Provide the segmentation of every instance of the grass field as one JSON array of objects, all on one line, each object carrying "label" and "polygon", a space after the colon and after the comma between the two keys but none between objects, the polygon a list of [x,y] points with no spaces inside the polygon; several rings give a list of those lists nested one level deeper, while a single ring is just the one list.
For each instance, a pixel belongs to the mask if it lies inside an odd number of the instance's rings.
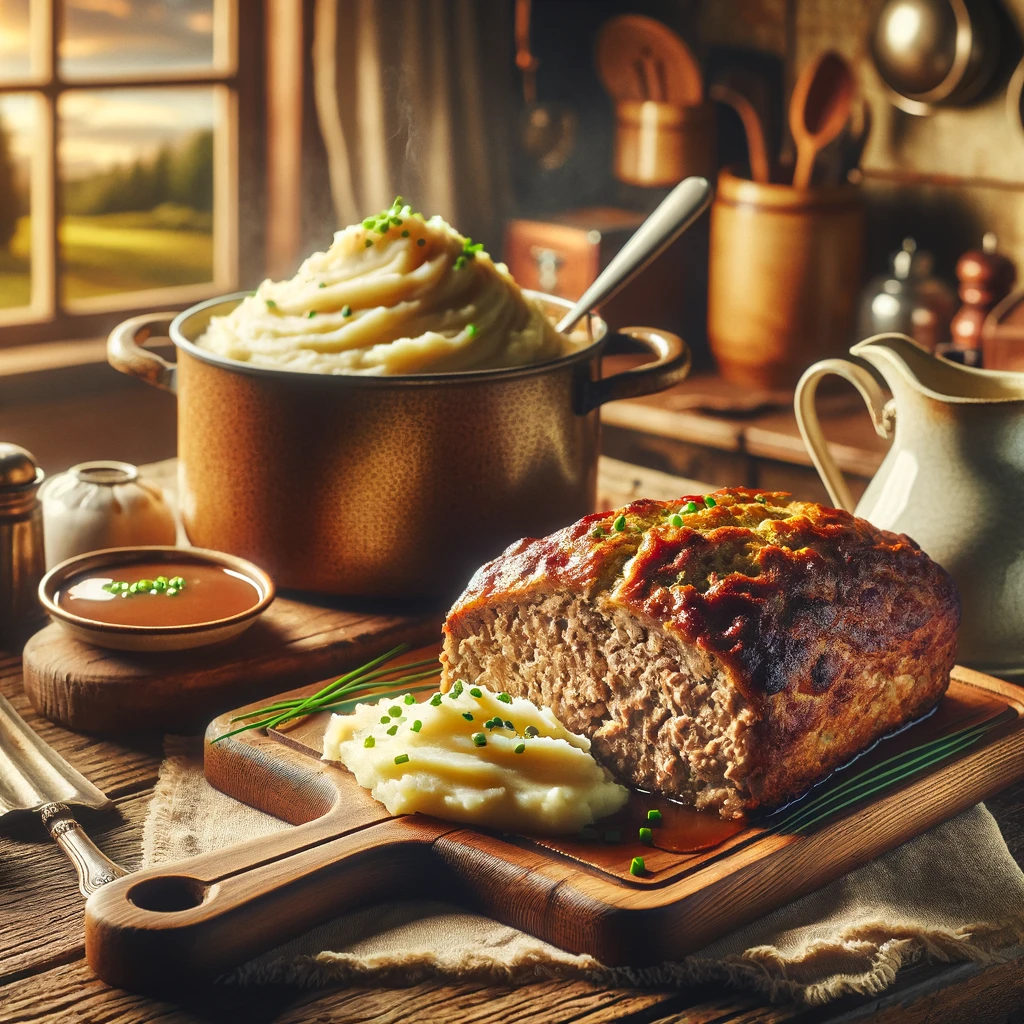
[{"label": "grass field", "polygon": [[[64,275],[64,299],[70,299],[205,282],[213,279],[213,239],[210,230],[181,229],[164,227],[167,217],[158,217],[155,213],[115,214],[99,216],[70,216],[63,219],[60,234]],[[30,291],[29,268],[30,228],[28,218],[22,218],[9,252],[0,252],[0,309],[28,304]]]}]

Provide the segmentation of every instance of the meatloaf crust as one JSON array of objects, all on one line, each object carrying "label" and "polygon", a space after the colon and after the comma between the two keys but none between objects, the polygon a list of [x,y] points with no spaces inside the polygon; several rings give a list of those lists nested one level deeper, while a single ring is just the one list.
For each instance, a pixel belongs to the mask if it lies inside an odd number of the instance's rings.
[{"label": "meatloaf crust", "polygon": [[930,711],[947,689],[961,606],[953,580],[908,537],[884,531],[844,511],[792,500],[790,494],[733,488],[667,502],[642,499],[610,512],[594,514],[543,539],[520,540],[477,572],[444,623],[444,685],[460,678],[548,704],[568,728],[590,736],[595,754],[622,780],[733,817],[784,804],[890,731]]}]

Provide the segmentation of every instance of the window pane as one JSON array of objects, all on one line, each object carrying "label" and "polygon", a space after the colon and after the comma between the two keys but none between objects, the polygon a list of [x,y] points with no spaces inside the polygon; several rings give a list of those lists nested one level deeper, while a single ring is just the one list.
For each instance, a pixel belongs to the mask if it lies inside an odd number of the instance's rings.
[{"label": "window pane", "polygon": [[31,242],[30,214],[31,171],[36,133],[35,129],[40,120],[39,101],[32,95],[12,94],[0,97],[0,309],[28,306],[31,300],[31,279],[30,264]]},{"label": "window pane", "polygon": [[31,51],[29,29],[29,14],[30,0],[0,0],[0,81],[9,81],[27,78],[31,73]]},{"label": "window pane", "polygon": [[60,135],[62,296],[70,299],[208,282],[213,280],[213,172],[214,104],[212,88],[170,87],[145,89],[75,90],[63,94],[59,103]]},{"label": "window pane", "polygon": [[214,62],[214,0],[64,0],[58,53],[60,72],[67,78],[107,77],[211,68]]}]

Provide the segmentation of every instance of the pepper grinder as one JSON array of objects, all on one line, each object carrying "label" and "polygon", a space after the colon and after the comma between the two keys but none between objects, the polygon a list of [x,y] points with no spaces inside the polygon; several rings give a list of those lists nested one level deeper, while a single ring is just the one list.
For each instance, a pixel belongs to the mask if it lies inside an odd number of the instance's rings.
[{"label": "pepper grinder", "polygon": [[981,251],[972,250],[963,254],[958,261],[956,268],[962,305],[954,316],[950,326],[951,340],[947,345],[938,346],[937,353],[962,364],[977,367],[981,365],[981,338],[982,326],[990,310],[1008,294],[1016,278],[1016,270],[1011,260],[997,251],[997,237],[992,231],[984,235]]},{"label": "pepper grinder", "polygon": [[42,510],[36,493],[45,476],[30,453],[21,447],[7,443],[0,443],[0,646],[10,649],[18,646],[30,633],[43,624],[46,617],[37,595],[38,586],[45,569]]}]

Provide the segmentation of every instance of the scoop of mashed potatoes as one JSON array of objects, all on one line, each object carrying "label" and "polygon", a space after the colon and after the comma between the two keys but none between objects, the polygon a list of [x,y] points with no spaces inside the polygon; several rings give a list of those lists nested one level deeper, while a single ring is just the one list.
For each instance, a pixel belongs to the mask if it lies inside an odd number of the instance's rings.
[{"label": "scoop of mashed potatoes", "polygon": [[510,367],[543,361],[565,353],[566,342],[535,303],[525,297],[505,267],[437,216],[426,220],[398,198],[390,210],[336,233],[330,249],[310,255],[290,281],[265,281],[227,316],[213,317],[198,346],[234,360],[267,367],[330,374],[391,375]]},{"label": "scoop of mashed potatoes", "polygon": [[323,759],[340,761],[394,815],[420,812],[444,819],[525,833],[568,834],[622,808],[629,794],[590,754],[590,740],[564,729],[549,709],[539,708],[528,700],[457,683],[446,695],[436,694],[423,703],[415,703],[411,696],[358,706],[353,714],[332,716],[325,735]]}]

